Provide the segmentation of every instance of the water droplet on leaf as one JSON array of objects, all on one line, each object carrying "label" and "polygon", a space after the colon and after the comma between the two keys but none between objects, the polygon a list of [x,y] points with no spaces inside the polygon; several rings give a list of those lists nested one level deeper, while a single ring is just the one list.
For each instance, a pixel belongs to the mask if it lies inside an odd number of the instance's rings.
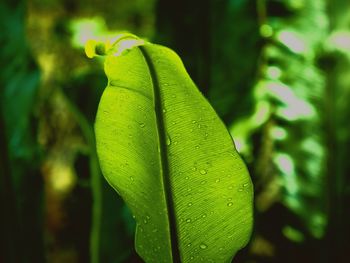
[{"label": "water droplet on leaf", "polygon": [[207,245],[203,243],[201,243],[199,247],[202,249],[206,249],[207,247]]},{"label": "water droplet on leaf", "polygon": [[207,171],[203,169],[201,171],[200,169],[200,174],[204,175],[205,173],[206,175]]},{"label": "water droplet on leaf", "polygon": [[166,139],[166,143],[168,147],[169,146],[171,145],[171,140],[169,136],[169,134]]}]

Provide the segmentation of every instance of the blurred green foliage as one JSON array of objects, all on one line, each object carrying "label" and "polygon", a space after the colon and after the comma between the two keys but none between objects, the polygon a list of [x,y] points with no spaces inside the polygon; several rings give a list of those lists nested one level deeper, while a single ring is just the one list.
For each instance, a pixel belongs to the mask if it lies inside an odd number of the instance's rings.
[{"label": "blurred green foliage", "polygon": [[0,139],[1,143],[0,160],[0,181],[1,205],[3,209],[0,224],[2,234],[1,243],[0,261],[7,262],[23,262],[28,258],[32,258],[36,262],[44,262],[43,230],[41,225],[43,220],[42,205],[43,186],[39,171],[40,159],[39,147],[36,138],[36,121],[33,115],[39,84],[40,72],[29,50],[25,34],[25,25],[24,21],[25,8],[24,4],[16,1],[2,1],[0,5],[0,26],[1,30],[0,39],[2,50],[0,54],[1,67],[0,80],[1,85],[0,96],[1,108],[0,113]]},{"label": "blurred green foliage", "polygon": [[256,217],[254,235],[249,246],[236,257],[235,262],[346,262],[350,241],[350,212],[347,205],[350,199],[350,165],[348,161],[350,138],[349,116],[350,112],[350,10],[348,0],[224,0],[184,1],[160,0],[156,1],[136,0],[99,1],[39,0],[16,1],[2,0],[0,4],[0,39],[1,47],[0,98],[1,104],[0,127],[0,200],[3,209],[0,223],[2,232],[0,262],[141,262],[133,248],[133,219],[122,201],[105,182],[100,173],[96,157],[92,127],[98,101],[106,83],[101,64],[91,65],[84,56],[82,45],[86,37],[100,37],[126,30],[174,49],[181,57],[192,78],[228,125],[238,148],[248,165],[254,181]]}]

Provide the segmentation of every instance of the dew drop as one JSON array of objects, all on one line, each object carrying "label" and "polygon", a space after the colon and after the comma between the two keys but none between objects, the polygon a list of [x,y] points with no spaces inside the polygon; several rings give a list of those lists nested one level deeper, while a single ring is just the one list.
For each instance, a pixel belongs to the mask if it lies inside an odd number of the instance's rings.
[{"label": "dew drop", "polygon": [[164,114],[165,112],[166,114],[167,110],[165,108],[162,110]]},{"label": "dew drop", "polygon": [[192,201],[191,203],[190,201],[188,204],[189,207],[193,205]]},{"label": "dew drop", "polygon": [[220,182],[220,179],[216,179],[215,181],[216,183]]},{"label": "dew drop", "polygon": [[206,183],[206,180],[204,180],[202,181],[201,182],[202,185]]},{"label": "dew drop", "polygon": [[205,133],[205,137],[208,137],[208,133]]},{"label": "dew drop", "polygon": [[197,127],[200,128],[201,128],[201,124],[198,124]]},{"label": "dew drop", "polygon": [[239,187],[238,192],[242,192],[243,190],[244,189],[240,188]]},{"label": "dew drop", "polygon": [[189,176],[186,176],[185,179],[188,180],[189,178]]},{"label": "dew drop", "polygon": [[200,174],[204,175],[205,173],[206,175],[207,171],[203,169],[201,171],[200,169]]},{"label": "dew drop", "polygon": [[177,145],[178,142],[176,141],[174,141],[174,145]]},{"label": "dew drop", "polygon": [[206,249],[207,247],[207,245],[203,243],[201,243],[199,247],[202,249]]},{"label": "dew drop", "polygon": [[192,171],[196,171],[198,169],[196,167],[192,167]]},{"label": "dew drop", "polygon": [[130,176],[130,180],[133,181],[134,181],[134,180],[133,176]]},{"label": "dew drop", "polygon": [[233,199],[231,198],[226,199],[229,201],[230,201]]},{"label": "dew drop", "polygon": [[192,123],[195,124],[196,122],[196,120],[192,120]]},{"label": "dew drop", "polygon": [[153,229],[152,232],[154,233],[158,232],[158,229]]},{"label": "dew drop", "polygon": [[146,126],[145,125],[144,123],[140,123],[140,127],[142,128]]},{"label": "dew drop", "polygon": [[198,149],[200,148],[199,145],[196,145],[195,148]]},{"label": "dew drop", "polygon": [[204,214],[200,217],[204,218],[208,215]]},{"label": "dew drop", "polygon": [[187,221],[185,222],[190,223],[191,221],[191,219],[189,218],[185,220]]},{"label": "dew drop", "polygon": [[195,258],[192,256],[191,255],[190,260],[193,260]]},{"label": "dew drop", "polygon": [[167,136],[166,141],[166,145],[169,146],[171,145],[171,140],[169,136]]},{"label": "dew drop", "polygon": [[190,243],[188,243],[187,246],[189,247],[193,244]]},{"label": "dew drop", "polygon": [[223,249],[223,247],[221,247],[220,246],[219,251],[222,251]]},{"label": "dew drop", "polygon": [[226,205],[229,207],[233,205],[233,204],[234,203],[230,202]]},{"label": "dew drop", "polygon": [[250,184],[246,183],[242,185],[244,186],[242,187],[246,187]]}]

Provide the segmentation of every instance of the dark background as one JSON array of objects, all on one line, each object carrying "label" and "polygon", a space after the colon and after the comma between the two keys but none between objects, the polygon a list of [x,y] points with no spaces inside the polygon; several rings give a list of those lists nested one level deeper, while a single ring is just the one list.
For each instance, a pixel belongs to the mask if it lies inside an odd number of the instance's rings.
[{"label": "dark background", "polygon": [[90,61],[84,54],[83,45],[88,38],[115,34],[119,31],[126,30],[157,43],[171,47],[179,54],[193,79],[227,125],[238,149],[248,165],[255,187],[255,225],[251,243],[234,258],[235,263],[326,262],[347,262],[350,249],[350,210],[348,206],[350,199],[350,128],[350,3],[346,0],[130,0],[101,1],[37,0],[1,0],[0,5],[0,175],[0,262],[72,262],[113,263],[142,262],[135,253],[133,245],[134,222],[128,209],[116,193],[107,185],[100,172],[94,146],[93,122],[99,99],[106,83],[101,60]]}]

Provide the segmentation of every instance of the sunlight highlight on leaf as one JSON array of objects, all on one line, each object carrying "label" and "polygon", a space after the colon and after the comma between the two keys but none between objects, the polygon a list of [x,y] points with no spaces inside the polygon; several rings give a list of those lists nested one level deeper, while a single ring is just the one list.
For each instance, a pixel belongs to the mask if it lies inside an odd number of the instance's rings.
[{"label": "sunlight highlight on leaf", "polygon": [[107,34],[107,28],[104,19],[101,17],[94,17],[92,18],[85,18],[73,20],[70,24],[70,29],[72,32],[72,42],[73,46],[78,47],[84,47],[88,40],[97,40],[103,36]]},{"label": "sunlight highlight on leaf", "polygon": [[280,31],[277,36],[277,39],[292,51],[292,52],[297,53],[302,53],[307,51],[306,45],[303,39],[294,32],[290,31]]},{"label": "sunlight highlight on leaf", "polygon": [[271,128],[270,134],[271,132],[271,137],[276,140],[283,140],[287,138],[287,133],[286,129],[280,128],[282,127],[275,127]]},{"label": "sunlight highlight on leaf", "polygon": [[277,114],[284,118],[288,120],[292,120],[310,118],[315,117],[316,113],[313,107],[306,101],[302,99],[299,99],[290,87],[281,83],[277,82],[270,82],[266,85],[271,97],[274,97],[284,104],[280,109],[279,107]]},{"label": "sunlight highlight on leaf", "polygon": [[341,30],[334,32],[329,38],[327,42],[328,48],[335,48],[348,53],[350,52],[350,35],[349,31]]},{"label": "sunlight highlight on leaf", "polygon": [[125,51],[129,50],[137,46],[145,45],[145,41],[139,38],[134,35],[129,33],[124,32],[112,37],[100,37],[100,40],[90,39],[85,43],[85,52],[88,58],[92,58],[96,56],[110,54],[108,55],[118,56],[122,55]]},{"label": "sunlight highlight on leaf", "polygon": [[273,79],[279,79],[281,77],[282,73],[281,69],[279,67],[273,66],[269,66],[266,73],[268,78]]},{"label": "sunlight highlight on leaf", "polygon": [[292,158],[287,154],[281,152],[276,154],[274,160],[277,166],[281,172],[285,175],[283,178],[285,180],[285,184],[284,185],[286,189],[290,195],[294,195],[297,194],[298,188],[296,175],[295,170],[294,162]]}]

